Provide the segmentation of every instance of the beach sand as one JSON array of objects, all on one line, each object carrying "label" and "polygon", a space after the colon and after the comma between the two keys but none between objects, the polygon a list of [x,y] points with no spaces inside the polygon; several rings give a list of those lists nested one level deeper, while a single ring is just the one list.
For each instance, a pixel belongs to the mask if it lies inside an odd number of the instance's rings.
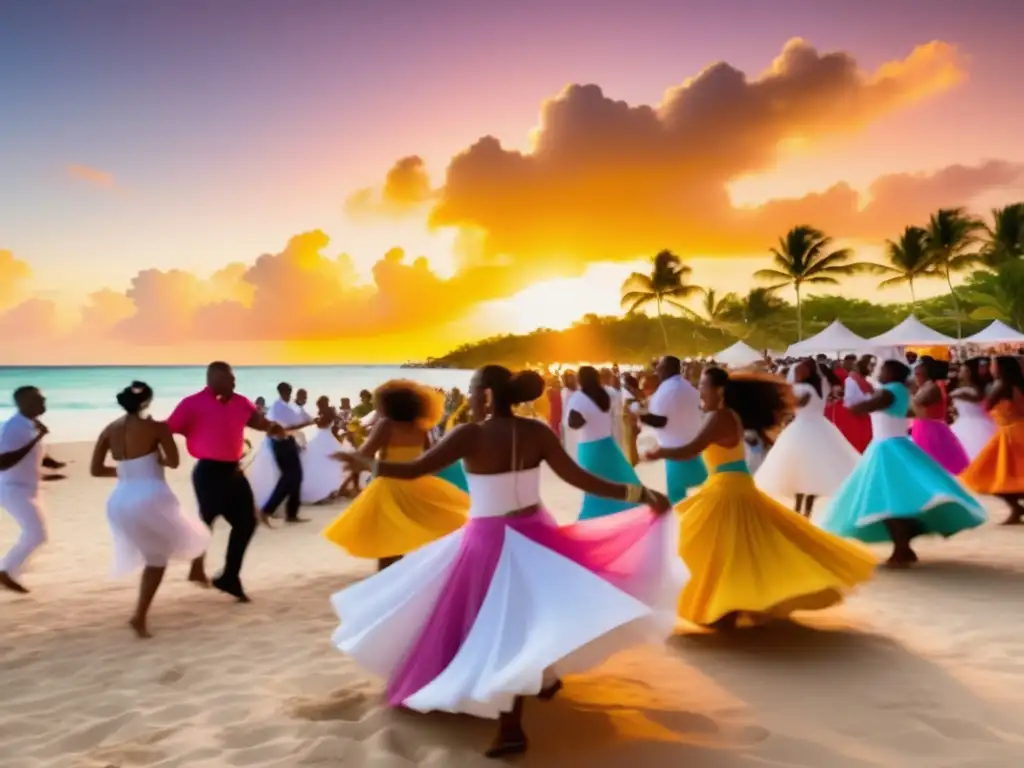
[{"label": "beach sand", "polygon": [[[52,538],[23,575],[31,596],[0,595],[0,763],[4,768],[302,766],[470,768],[504,763],[481,757],[495,724],[462,717],[400,713],[382,707],[382,685],[333,648],[329,639],[336,623],[328,598],[333,592],[373,571],[371,563],[351,559],[319,537],[320,529],[341,507],[305,508],[311,524],[258,531],[242,574],[254,603],[240,606],[221,594],[187,585],[185,564],[172,565],[151,611],[152,640],[138,641],[126,625],[135,598],[136,580],[112,582],[105,500],[112,483],[87,474],[89,445],[52,446],[53,456],[71,461],[68,480],[45,486]],[[620,654],[585,676],[568,678],[563,692],[551,703],[528,701],[526,719],[532,751],[510,765],[603,768],[654,766],[805,766],[827,768],[862,766],[1024,766],[1024,631],[1024,530],[989,525],[947,541],[921,541],[921,567],[905,572],[883,572],[842,607],[799,617],[800,622],[721,636],[682,626],[665,648],[641,648]],[[573,519],[581,496],[547,474],[543,497],[564,522]],[[194,508],[187,465],[170,476],[184,506]],[[219,525],[211,552],[211,573],[219,568],[228,529]],[[17,531],[6,515],[0,522],[0,547],[6,548]],[[641,469],[659,487],[659,465]],[[1005,514],[995,501],[988,507],[997,521]]]}]

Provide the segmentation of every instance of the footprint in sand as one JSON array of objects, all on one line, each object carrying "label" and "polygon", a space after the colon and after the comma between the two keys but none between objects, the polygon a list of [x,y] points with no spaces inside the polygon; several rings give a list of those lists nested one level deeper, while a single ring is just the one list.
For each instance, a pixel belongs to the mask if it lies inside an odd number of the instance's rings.
[{"label": "footprint in sand", "polygon": [[299,698],[290,700],[286,706],[292,717],[313,721],[339,720],[349,722],[358,722],[364,717],[369,708],[368,699],[364,694],[350,691],[338,691],[325,698]]}]

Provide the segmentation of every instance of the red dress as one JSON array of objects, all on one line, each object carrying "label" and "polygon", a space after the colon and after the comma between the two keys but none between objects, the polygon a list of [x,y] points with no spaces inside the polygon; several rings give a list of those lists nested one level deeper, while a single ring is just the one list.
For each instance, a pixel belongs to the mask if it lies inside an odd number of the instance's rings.
[{"label": "red dress", "polygon": [[563,410],[563,406],[561,394],[559,390],[552,388],[548,388],[546,393],[549,403],[549,412],[548,421],[550,428],[554,431],[557,436],[561,437]]},{"label": "red dress", "polygon": [[[872,433],[870,415],[851,412],[840,399],[833,404],[831,413],[829,417],[850,443],[857,451],[863,453],[871,441]],[[839,375],[845,389],[846,378],[852,379],[864,394],[871,394],[874,390],[864,377],[855,372],[847,372],[843,370]]]}]

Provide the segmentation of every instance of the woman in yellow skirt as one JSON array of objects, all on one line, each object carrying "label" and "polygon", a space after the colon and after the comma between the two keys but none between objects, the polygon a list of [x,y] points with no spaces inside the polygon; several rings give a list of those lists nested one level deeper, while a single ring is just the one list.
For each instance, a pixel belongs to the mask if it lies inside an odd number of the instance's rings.
[{"label": "woman in yellow skirt", "polygon": [[994,359],[992,367],[995,378],[994,384],[986,399],[986,404],[997,426],[997,431],[959,477],[966,487],[978,494],[999,496],[1010,506],[1010,514],[1003,524],[1016,525],[1024,522],[1024,372],[1018,359],[1010,356],[1002,356]]},{"label": "woman in yellow skirt", "polygon": [[[377,559],[380,571],[406,554],[459,528],[465,523],[469,505],[468,495],[448,481],[435,476],[425,476],[409,480],[379,477],[374,477],[362,492],[323,532],[324,536],[356,557]],[[429,443],[429,432],[442,419],[444,407],[443,396],[431,389],[410,381],[395,380],[386,383],[376,390],[374,397],[376,410],[380,417],[358,451],[361,455],[395,461],[411,461],[424,452]]]},{"label": "woman in yellow skirt", "polygon": [[[791,388],[777,377],[755,372],[729,374],[720,368],[707,368],[698,385],[703,409],[710,414],[697,438],[684,447],[651,451],[645,457],[689,460],[702,454],[711,476],[698,493],[675,506],[681,518],[680,555],[693,576],[679,597],[679,616],[695,624],[723,629],[734,628],[740,618],[784,617],[794,611],[821,609],[842,601],[844,593],[872,576],[877,560],[861,545],[832,536],[757,489],[745,461],[744,429],[761,433],[779,426],[794,409]],[[814,461],[814,446],[808,446],[807,461]]]}]

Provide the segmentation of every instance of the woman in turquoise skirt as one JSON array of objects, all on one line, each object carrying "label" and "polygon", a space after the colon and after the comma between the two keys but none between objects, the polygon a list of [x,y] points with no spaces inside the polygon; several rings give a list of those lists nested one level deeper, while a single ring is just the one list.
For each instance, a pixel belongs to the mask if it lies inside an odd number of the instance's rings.
[{"label": "woman in turquoise skirt", "polygon": [[[598,371],[589,365],[579,368],[578,377],[579,389],[571,395],[566,405],[568,426],[578,432],[577,463],[589,472],[610,482],[636,484],[640,482],[633,467],[626,458],[613,435],[611,395],[601,383]],[[633,503],[585,494],[579,519],[591,519],[616,513],[637,506]]]},{"label": "woman in turquoise skirt", "polygon": [[908,435],[911,398],[905,383],[911,371],[901,362],[889,360],[882,365],[878,378],[881,387],[869,400],[851,407],[854,413],[870,413],[874,437],[854,470],[832,498],[820,525],[828,532],[867,543],[893,542],[894,548],[887,565],[893,567],[907,567],[919,560],[910,543],[918,535],[935,534],[947,537],[982,524],[986,518],[983,507],[957,480],[913,442]]}]

